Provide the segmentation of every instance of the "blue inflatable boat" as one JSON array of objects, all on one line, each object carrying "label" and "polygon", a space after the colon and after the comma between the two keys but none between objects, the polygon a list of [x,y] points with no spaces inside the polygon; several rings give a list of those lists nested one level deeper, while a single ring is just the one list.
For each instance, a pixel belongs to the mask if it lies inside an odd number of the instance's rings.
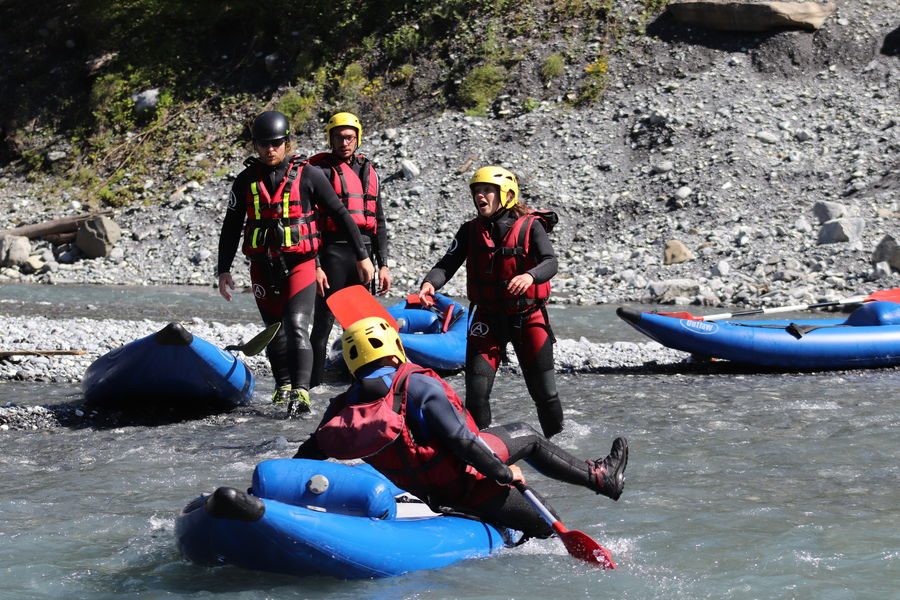
[{"label": "blue inflatable boat", "polygon": [[473,519],[434,514],[419,502],[398,502],[396,497],[404,493],[370,467],[302,459],[277,459],[261,462],[253,472],[252,487],[246,493],[227,486],[191,501],[175,521],[176,544],[185,558],[202,565],[233,565],[248,569],[297,575],[326,575],[344,579],[375,578],[394,576],[417,570],[440,568],[462,560],[489,556],[505,546],[504,535],[494,527]]},{"label": "blue inflatable boat", "polygon": [[665,346],[704,358],[724,359],[738,363],[777,369],[816,370],[884,367],[900,365],[900,304],[889,302],[870,302],[860,306],[845,319],[775,320],[745,321],[707,321],[681,318],[620,307],[616,313],[636,329]]},{"label": "blue inflatable boat", "polygon": [[166,411],[172,416],[205,414],[229,410],[250,400],[254,387],[254,376],[245,363],[232,354],[191,333],[178,323],[170,323],[158,332],[131,342],[101,356],[89,366],[83,377],[82,387],[86,404],[127,413],[137,412]]},{"label": "blue inflatable boat", "polygon": [[433,306],[426,306],[419,301],[415,295],[410,296],[407,300],[389,307],[388,312],[397,320],[401,339],[409,359],[414,363],[443,372],[459,371],[465,367],[466,341],[469,311],[466,307],[446,296],[435,293]]}]

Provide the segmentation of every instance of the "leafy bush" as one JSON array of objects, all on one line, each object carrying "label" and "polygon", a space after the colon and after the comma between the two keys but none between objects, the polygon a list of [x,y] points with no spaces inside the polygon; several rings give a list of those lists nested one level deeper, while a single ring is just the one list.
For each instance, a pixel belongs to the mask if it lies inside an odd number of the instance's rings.
[{"label": "leafy bush", "polygon": [[494,64],[485,64],[473,68],[460,84],[457,94],[460,104],[468,109],[468,113],[474,115],[483,115],[503,89],[506,80],[507,74],[504,68]]},{"label": "leafy bush", "polygon": [[545,84],[563,75],[565,66],[563,57],[559,53],[554,53],[547,56],[542,65],[540,72],[541,78]]}]

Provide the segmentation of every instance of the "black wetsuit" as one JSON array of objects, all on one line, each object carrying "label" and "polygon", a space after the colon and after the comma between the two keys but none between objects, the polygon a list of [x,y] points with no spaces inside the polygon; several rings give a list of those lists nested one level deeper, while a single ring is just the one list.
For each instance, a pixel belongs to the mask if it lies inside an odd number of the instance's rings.
[{"label": "black wetsuit", "polygon": [[[421,445],[432,445],[443,448],[487,477],[482,486],[476,486],[465,499],[442,506],[461,512],[477,516],[496,525],[523,531],[528,537],[548,537],[553,531],[521,494],[509,485],[513,476],[508,466],[522,459],[545,476],[597,491],[597,486],[587,462],[574,457],[545,438],[528,425],[519,423],[489,428],[477,435],[466,427],[465,417],[454,408],[439,381],[425,374],[416,373],[409,376],[407,391],[407,422],[413,437]],[[350,389],[356,403],[363,404],[373,402],[387,393],[396,370],[391,367],[382,367],[354,382]],[[298,449],[295,458],[327,459],[320,449],[314,433]],[[326,411],[321,422],[329,421],[340,408],[332,404]]]},{"label": "black wetsuit", "polygon": [[[323,381],[328,339],[334,323],[334,318],[325,301],[330,294],[351,285],[361,284],[356,267],[356,259],[351,243],[342,231],[323,233],[323,245],[320,249],[317,261],[328,277],[329,288],[325,290],[325,296],[316,296],[314,319],[310,337],[313,350],[313,362],[310,387],[314,387]],[[376,228],[374,233],[363,229],[360,233],[370,256],[377,265],[373,284],[377,285],[379,267],[387,265],[388,255],[387,231],[381,198],[380,186],[376,200]],[[359,177],[363,180],[363,170],[368,168],[369,160],[355,154],[348,164]],[[324,164],[316,167],[322,171],[330,182],[332,168]]]},{"label": "black wetsuit", "polygon": [[[562,430],[563,414],[555,382],[553,351],[554,339],[545,308],[541,304],[528,313],[511,315],[477,306],[472,316],[467,339],[466,364],[466,406],[480,428],[488,427],[492,420],[489,400],[495,377],[507,342],[511,342],[518,358],[527,388],[535,404],[543,433],[549,438]],[[466,223],[460,227],[448,251],[423,279],[439,289],[450,279],[468,258],[472,228]],[[536,265],[526,272],[532,275],[535,285],[548,281],[557,273],[558,262],[549,238],[540,220],[536,219],[531,224],[529,254],[535,258]],[[498,247],[518,217],[513,211],[501,210],[488,223],[491,238]]]},{"label": "black wetsuit", "polygon": [[[287,252],[282,254],[284,260],[262,256],[251,259],[250,271],[254,294],[260,313],[266,325],[281,321],[282,327],[266,350],[278,388],[289,384],[294,389],[308,389],[312,362],[312,351],[309,339],[309,330],[316,292],[315,279],[315,262],[312,257],[298,255]],[[219,240],[217,273],[229,272],[238,247],[247,213],[246,200],[250,184],[261,178],[270,194],[274,193],[285,177],[289,164],[289,156],[275,168],[257,161],[245,168],[234,181]],[[338,225],[345,230],[351,251],[358,261],[366,258],[368,254],[355,223],[327,180],[319,169],[306,165],[300,174],[300,193],[302,206],[331,211]]]}]

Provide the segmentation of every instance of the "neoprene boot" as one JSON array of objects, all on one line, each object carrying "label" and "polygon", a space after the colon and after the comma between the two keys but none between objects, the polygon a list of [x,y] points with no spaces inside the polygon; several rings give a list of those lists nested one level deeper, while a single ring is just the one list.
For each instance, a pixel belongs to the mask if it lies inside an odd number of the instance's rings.
[{"label": "neoprene boot", "polygon": [[614,440],[609,454],[606,458],[587,461],[589,471],[589,475],[593,488],[598,494],[602,494],[614,500],[618,500],[624,490],[625,477],[624,473],[627,465],[628,457],[628,444],[626,438],[619,437]]},{"label": "neoprene boot", "polygon": [[282,404],[289,400],[290,400],[291,388],[290,383],[276,388],[273,394],[272,399],[272,404]]},{"label": "neoprene boot", "polygon": [[289,417],[296,415],[308,415],[311,411],[311,403],[308,391],[302,388],[290,390],[290,395],[287,412]]}]

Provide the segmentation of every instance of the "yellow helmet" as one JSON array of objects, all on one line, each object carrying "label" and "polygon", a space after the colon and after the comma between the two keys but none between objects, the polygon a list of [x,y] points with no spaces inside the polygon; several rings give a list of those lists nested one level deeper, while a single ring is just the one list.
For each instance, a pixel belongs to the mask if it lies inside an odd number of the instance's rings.
[{"label": "yellow helmet", "polygon": [[350,325],[342,335],[342,354],[348,368],[353,376],[362,367],[378,359],[391,356],[398,358],[402,362],[406,362],[405,352],[397,332],[387,321],[380,317],[368,317],[359,320]]},{"label": "yellow helmet", "polygon": [[[519,199],[519,189],[516,177],[513,173],[499,166],[485,166],[476,170],[469,183],[470,187],[475,184],[480,183],[487,183],[497,185],[500,190],[500,205],[504,208],[511,208],[517,204]],[[513,192],[513,197],[509,200],[507,198],[509,190]]]},{"label": "yellow helmet", "polygon": [[331,144],[330,135],[331,130],[336,127],[354,127],[357,131],[357,147],[361,146],[363,130],[359,119],[354,114],[347,112],[337,113],[330,117],[325,127],[326,143]]}]

